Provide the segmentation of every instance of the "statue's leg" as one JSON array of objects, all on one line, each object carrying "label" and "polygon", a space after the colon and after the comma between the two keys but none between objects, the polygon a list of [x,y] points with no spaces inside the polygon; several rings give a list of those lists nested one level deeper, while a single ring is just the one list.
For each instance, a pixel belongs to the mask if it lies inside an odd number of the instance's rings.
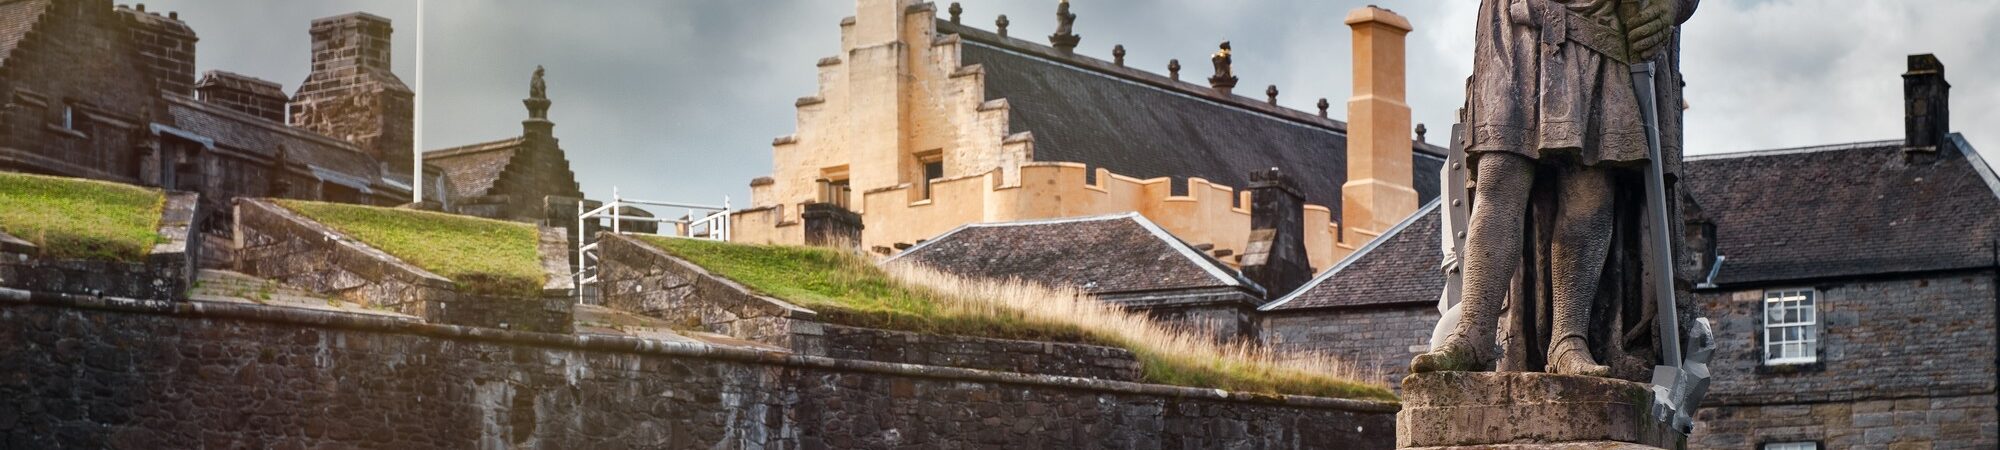
[{"label": "statue's leg", "polygon": [[1547,371],[1562,374],[1597,376],[1608,376],[1609,368],[1598,364],[1590,352],[1587,339],[1590,325],[1590,312],[1601,280],[1613,233],[1613,186],[1608,169],[1576,166],[1559,175],[1559,206],[1555,226],[1551,259],[1551,285],[1553,289],[1553,319]]},{"label": "statue's leg", "polygon": [[1417,356],[1412,363],[1412,373],[1440,371],[1483,371],[1493,358],[1491,350],[1496,344],[1496,330],[1501,310],[1508,297],[1512,279],[1519,265],[1527,204],[1534,179],[1534,163],[1525,157],[1509,153],[1486,153],[1479,159],[1474,204],[1467,233],[1467,242],[1462,260],[1463,280],[1461,316],[1452,332],[1429,352]]}]

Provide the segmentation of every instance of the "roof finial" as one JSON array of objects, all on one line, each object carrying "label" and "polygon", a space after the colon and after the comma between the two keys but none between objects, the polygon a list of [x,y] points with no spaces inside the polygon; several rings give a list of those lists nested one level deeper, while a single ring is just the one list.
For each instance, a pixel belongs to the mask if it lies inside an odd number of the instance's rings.
[{"label": "roof finial", "polygon": [[1233,75],[1232,65],[1233,61],[1230,41],[1223,41],[1219,46],[1219,49],[1211,58],[1215,71],[1215,75],[1209,78],[1212,87],[1223,94],[1228,95],[1239,79]]},{"label": "roof finial", "polygon": [[529,111],[531,120],[547,120],[547,111],[551,103],[546,95],[545,70],[542,66],[538,65],[531,78],[529,98],[524,101]]},{"label": "roof finial", "polygon": [[1125,58],[1126,52],[1122,44],[1118,45],[1115,45],[1112,53],[1114,57],[1114,63],[1119,66],[1125,66]]},{"label": "roof finial", "polygon": [[1008,37],[1007,27],[1010,23],[1006,15],[1003,14],[998,16],[995,24],[997,28],[997,34],[1003,38]]},{"label": "roof finial", "polygon": [[1170,78],[1177,81],[1179,80],[1179,73],[1181,66],[1177,59],[1171,59],[1168,67]]},{"label": "roof finial", "polygon": [[959,25],[963,9],[959,2],[952,2],[948,8],[948,12],[950,17],[950,22],[955,25]]},{"label": "roof finial", "polygon": [[1416,135],[1416,139],[1418,143],[1425,143],[1425,136],[1427,132],[1427,127],[1422,123],[1417,123],[1414,130]]},{"label": "roof finial", "polygon": [[1277,106],[1277,98],[1279,91],[1275,85],[1269,85],[1265,92],[1268,98],[1268,103],[1273,106]]},{"label": "roof finial", "polygon": [[1058,23],[1056,32],[1049,36],[1050,42],[1056,49],[1065,53],[1071,53],[1080,41],[1081,36],[1073,33],[1073,26],[1077,16],[1070,12],[1070,3],[1066,0],[1060,0],[1056,14]]},{"label": "roof finial", "polygon": [[1329,101],[1325,98],[1320,98],[1317,103],[1318,113],[1319,117],[1323,118],[1327,118],[1330,105]]}]

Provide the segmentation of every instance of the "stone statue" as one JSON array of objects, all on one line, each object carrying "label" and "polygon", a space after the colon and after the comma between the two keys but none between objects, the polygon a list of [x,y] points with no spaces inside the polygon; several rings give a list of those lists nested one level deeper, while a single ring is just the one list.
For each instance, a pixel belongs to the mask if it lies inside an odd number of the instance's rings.
[{"label": "stone statue", "polygon": [[1231,46],[1230,42],[1226,41],[1219,44],[1219,50],[1213,54],[1211,58],[1215,73],[1214,78],[1220,79],[1225,78],[1234,78],[1232,66]]},{"label": "stone statue", "polygon": [[[1681,86],[1676,29],[1693,14],[1699,0],[1482,0],[1477,20],[1474,73],[1468,81],[1463,140],[1473,205],[1460,259],[1463,280],[1457,320],[1430,351],[1413,359],[1411,372],[1466,371],[1545,372],[1644,381],[1661,357],[1656,345],[1678,341],[1655,335],[1656,306],[1647,298],[1647,270],[1673,270],[1676,288],[1684,288],[1689,271],[1678,258],[1670,267],[1649,267],[1639,255],[1662,250],[1681,258],[1678,201],[1666,201],[1669,248],[1651,248],[1640,239],[1655,228],[1640,219],[1647,211],[1645,173],[1653,162],[1641,100],[1635,92],[1632,65],[1651,61],[1655,67],[1659,165],[1667,199],[1679,199],[1673,188],[1681,167]],[[1692,323],[1692,306],[1681,306],[1668,321]]]},{"label": "stone statue", "polygon": [[546,99],[546,84],[544,78],[545,70],[542,66],[538,65],[532,76],[530,88],[530,98],[537,99]]},{"label": "stone statue", "polygon": [[1070,12],[1070,3],[1066,0],[1062,0],[1059,4],[1056,12],[1057,24],[1056,32],[1049,37],[1052,46],[1063,52],[1072,52],[1080,42],[1081,36],[1073,33],[1074,22],[1077,18],[1076,14]]}]

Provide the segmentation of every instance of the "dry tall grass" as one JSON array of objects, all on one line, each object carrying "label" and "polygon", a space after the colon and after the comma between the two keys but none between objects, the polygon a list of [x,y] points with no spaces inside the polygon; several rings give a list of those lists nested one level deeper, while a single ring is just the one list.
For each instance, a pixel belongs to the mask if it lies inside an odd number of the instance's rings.
[{"label": "dry tall grass", "polygon": [[897,281],[934,290],[947,307],[982,316],[1022,316],[1028,320],[1071,324],[1131,350],[1140,357],[1147,382],[1191,386],[1211,386],[1234,391],[1297,394],[1360,399],[1395,400],[1376,368],[1362,369],[1327,354],[1282,354],[1250,341],[1218,342],[1208,330],[1160,323],[1142,314],[1125,311],[1074,289],[1056,288],[1016,280],[1000,281],[970,279],[943,273],[917,264],[891,263],[882,267]]}]

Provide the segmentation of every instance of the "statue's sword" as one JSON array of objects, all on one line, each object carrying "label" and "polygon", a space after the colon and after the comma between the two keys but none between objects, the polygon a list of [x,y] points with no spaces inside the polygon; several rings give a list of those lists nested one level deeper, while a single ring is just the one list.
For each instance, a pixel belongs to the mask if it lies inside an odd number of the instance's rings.
[{"label": "statue's sword", "polygon": [[1652,251],[1647,253],[1645,261],[1656,301],[1656,317],[1660,360],[1653,372],[1652,389],[1655,394],[1656,418],[1673,423],[1683,431],[1688,427],[1690,411],[1685,408],[1690,395],[1701,396],[1693,392],[1705,391],[1704,386],[1694,385],[1705,382],[1706,377],[1688,373],[1682,359],[1679,324],[1673,275],[1675,269],[1670,234],[1672,230],[1664,183],[1664,166],[1657,92],[1656,63],[1649,61],[1631,65],[1631,76],[1644,124],[1649,163],[1644,174],[1648,229],[1645,237]]}]

